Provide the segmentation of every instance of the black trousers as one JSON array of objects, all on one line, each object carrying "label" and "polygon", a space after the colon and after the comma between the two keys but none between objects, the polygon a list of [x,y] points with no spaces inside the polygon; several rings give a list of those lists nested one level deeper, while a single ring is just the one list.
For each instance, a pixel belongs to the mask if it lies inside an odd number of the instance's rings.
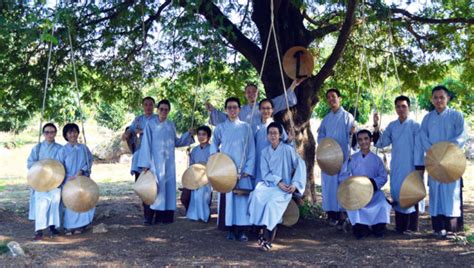
[{"label": "black trousers", "polygon": [[338,220],[336,221],[343,219],[342,214],[342,212],[338,211],[327,211],[326,214],[327,214],[327,218],[331,220]]},{"label": "black trousers", "polygon": [[[149,204],[142,203],[143,207],[144,215],[144,221],[149,224],[154,223],[172,223],[174,220],[174,210],[171,210],[159,211],[151,209]],[[134,171],[135,175],[135,180],[136,182],[138,178],[140,174],[141,173],[135,172]]]},{"label": "black trousers", "polygon": [[402,233],[407,230],[414,231],[418,231],[419,210],[418,203],[415,207],[416,211],[408,214],[403,213],[395,211],[395,227],[397,232]]},{"label": "black trousers", "polygon": [[463,195],[462,191],[463,185],[463,180],[461,177],[460,185],[461,189],[460,194],[460,203],[461,216],[459,217],[451,217],[443,215],[432,216],[431,219],[432,223],[432,227],[435,232],[439,232],[444,229],[445,230],[451,232],[462,232],[464,229],[464,223],[463,200]]},{"label": "black trousers", "polygon": [[353,231],[354,236],[358,239],[368,236],[371,232],[371,229],[373,234],[377,236],[382,235],[385,233],[386,228],[386,224],[384,223],[379,223],[371,226],[362,224],[355,224],[352,229]]}]

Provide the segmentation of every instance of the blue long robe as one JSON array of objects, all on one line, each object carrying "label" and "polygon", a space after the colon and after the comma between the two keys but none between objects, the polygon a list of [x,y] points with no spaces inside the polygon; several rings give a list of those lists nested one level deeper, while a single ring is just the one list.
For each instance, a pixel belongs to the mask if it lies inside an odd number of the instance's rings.
[{"label": "blue long robe", "polygon": [[291,200],[292,194],[285,192],[278,187],[278,183],[281,181],[288,185],[294,185],[300,194],[304,193],[307,176],[305,163],[299,156],[291,145],[280,142],[276,149],[273,149],[271,145],[267,146],[261,153],[261,157],[260,168],[263,180],[256,184],[255,190],[251,194],[249,200],[249,209],[250,223],[259,226],[265,226],[268,230],[272,231],[276,225],[282,222],[282,217],[288,205]]},{"label": "blue long robe", "polygon": [[[390,123],[377,142],[375,146],[379,148],[383,148],[392,144],[390,167],[390,189],[393,200],[399,203],[400,190],[403,182],[406,176],[415,170],[415,161],[419,163],[423,160],[424,153],[419,140],[419,135],[420,125],[413,120],[408,118],[402,123],[398,119]],[[407,208],[401,208],[398,203],[394,208],[396,211],[407,214],[415,212],[415,206]]]},{"label": "blue long robe", "polygon": [[341,182],[345,180],[350,176],[366,176],[373,179],[376,183],[378,189],[374,194],[371,200],[365,207],[358,210],[348,210],[347,213],[350,221],[352,225],[358,224],[373,225],[380,223],[390,223],[390,215],[391,207],[387,201],[384,194],[381,189],[387,183],[387,174],[382,160],[376,155],[374,153],[370,152],[364,157],[360,151],[352,155],[352,159],[347,165],[347,161],[345,164],[346,168],[339,179]]},{"label": "blue long robe", "polygon": [[[201,220],[205,222],[208,222],[210,214],[210,206],[212,189],[209,183],[195,190],[191,191],[191,196],[188,210],[186,216],[188,219],[195,220]],[[203,148],[199,145],[193,148],[190,154],[190,165],[198,163],[206,164],[209,158],[210,154],[210,144],[208,144]]]},{"label": "blue long robe", "polygon": [[[222,152],[229,156],[233,161],[239,171],[242,162],[244,160],[240,174],[246,173],[254,177],[255,153],[255,147],[253,135],[250,125],[238,119],[231,121],[227,120],[216,127],[210,149],[211,155],[217,152]],[[225,210],[225,226],[231,226],[236,225],[241,226],[245,226],[249,225],[248,204],[249,197],[236,195],[231,192],[224,195],[226,196]],[[250,177],[241,177],[236,184],[239,189],[253,190],[253,186]],[[247,150],[244,149],[246,141],[247,143]],[[244,151],[246,152],[244,156]]]},{"label": "blue long robe", "polygon": [[[39,192],[32,190],[33,194],[30,200],[30,214],[33,214],[35,222],[35,231],[42,230],[53,225],[57,228],[61,226],[60,202],[61,198],[61,190],[57,188],[46,192]],[[62,146],[55,142],[49,143],[44,141],[33,147],[27,161],[27,168],[30,169],[38,160],[51,159],[57,160],[58,153]]]},{"label": "blue long robe", "polygon": [[[58,160],[64,165],[66,172],[65,180],[63,186],[69,179],[69,177],[76,176],[80,170],[83,176],[90,177],[93,160],[92,154],[87,146],[83,144],[79,144],[73,145],[68,143],[61,148],[61,149],[58,153]],[[95,207],[85,212],[76,212],[64,206],[64,213],[63,218],[64,228],[69,229],[79,228],[86,226],[92,222],[95,212]]]},{"label": "blue long robe", "polygon": [[[239,115],[239,119],[248,123],[255,122],[260,120],[261,116],[258,103],[255,103],[256,106],[253,115],[252,119],[252,112],[253,106],[247,104],[242,106]],[[209,124],[216,126],[221,123],[222,123],[227,119],[227,115],[223,112],[215,108],[210,114]],[[272,99],[274,106],[274,110],[273,115],[287,108],[286,105],[285,95],[283,94]],[[296,95],[293,89],[287,89],[288,103],[290,107],[291,107],[297,104],[297,100]]]},{"label": "blue long robe", "polygon": [[156,176],[158,185],[158,192],[156,200],[149,208],[160,211],[171,210],[176,210],[176,179],[175,156],[175,148],[189,145],[195,142],[193,137],[187,132],[177,139],[176,129],[174,123],[168,120],[161,122],[157,116],[155,120],[150,120],[144,130],[140,151],[138,157],[138,167],[150,169]]},{"label": "blue long robe", "polygon": [[[267,122],[263,123],[260,117],[259,120],[253,123],[253,129],[255,140],[256,154],[255,175],[255,179],[254,186],[259,182],[260,182],[262,177],[260,167],[261,151],[266,147],[270,145],[267,135],[267,128],[270,123],[274,122],[273,118],[268,118]],[[288,136],[285,130],[283,128],[283,133],[281,136],[281,141],[288,141]]]},{"label": "blue long robe", "polygon": [[[352,115],[346,111],[341,106],[340,109],[335,113],[331,111],[324,117],[318,130],[318,136],[317,140],[319,144],[324,138],[332,138],[337,141],[343,152],[345,162],[347,160],[350,153],[349,149],[350,147],[350,132],[355,120]],[[337,200],[337,190],[339,185],[338,178],[341,173],[332,176],[321,171],[322,197],[322,206],[325,211],[340,211],[341,209]]]},{"label": "blue long robe", "polygon": [[[149,116],[147,116],[143,114],[136,117],[128,128],[132,135],[136,135],[135,132],[137,128],[144,130],[149,122],[153,120],[157,120],[157,115],[153,114]],[[138,157],[143,136],[142,134],[140,137],[140,143],[136,148],[135,152],[134,152],[132,157],[131,174],[134,175],[134,172],[140,173],[142,170],[138,166]]]},{"label": "blue long robe", "polygon": [[[453,143],[462,148],[466,139],[464,120],[462,114],[450,108],[446,108],[443,112],[439,113],[434,109],[424,117],[421,125],[420,138],[422,146],[425,151],[429,150],[433,144],[444,141]],[[460,196],[461,190],[460,179],[450,183],[442,183],[437,181],[428,175],[429,197],[429,209],[431,217],[441,215],[452,217],[461,217],[461,201]]]}]

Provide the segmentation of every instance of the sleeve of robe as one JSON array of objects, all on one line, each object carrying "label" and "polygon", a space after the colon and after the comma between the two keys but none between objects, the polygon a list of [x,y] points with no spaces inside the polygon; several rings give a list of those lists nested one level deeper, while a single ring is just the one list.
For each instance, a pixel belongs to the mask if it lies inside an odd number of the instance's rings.
[{"label": "sleeve of robe", "polygon": [[[188,132],[186,132],[182,134],[180,138],[177,138],[175,134],[175,146],[177,147],[181,147],[189,145],[194,143],[194,137]],[[173,129],[176,135],[176,131],[174,126],[173,124]]]},{"label": "sleeve of robe", "polygon": [[149,125],[148,123],[143,132],[143,134],[138,157],[138,162],[137,166],[141,168],[145,168],[150,169],[150,165],[152,158],[152,154],[151,150],[152,144],[152,136],[150,124]]},{"label": "sleeve of robe", "polygon": [[321,141],[321,140],[325,138],[326,136],[325,122],[324,118],[321,122],[319,127],[317,131],[318,135],[317,139],[318,145]]},{"label": "sleeve of robe", "polygon": [[215,153],[219,152],[219,147],[221,143],[221,128],[217,127],[214,132],[212,136],[212,140],[210,149],[210,153],[211,155]]},{"label": "sleeve of robe", "polygon": [[387,174],[386,170],[382,161],[379,157],[374,155],[377,162],[372,164],[376,165],[377,171],[377,173],[375,177],[373,178],[377,186],[378,191],[379,190],[386,184],[387,180]]},{"label": "sleeve of robe", "polygon": [[303,194],[305,189],[307,177],[305,161],[304,163],[303,159],[295,152],[293,152],[292,155],[293,167],[295,168],[291,182],[291,185],[295,186],[299,193]]},{"label": "sleeve of robe", "polygon": [[339,183],[341,183],[347,179],[347,178],[351,176],[350,169],[351,171],[350,164],[351,163],[349,159],[349,158],[345,160],[341,168],[341,170],[339,174],[338,175],[337,174]]},{"label": "sleeve of robe", "polygon": [[91,173],[91,170],[93,162],[93,156],[91,152],[88,147],[84,145],[84,154],[85,163],[81,170],[84,176],[90,177]]},{"label": "sleeve of robe", "polygon": [[455,112],[454,126],[455,132],[455,136],[448,140],[451,142],[462,148],[463,147],[466,140],[465,127],[464,119],[462,114],[458,112]]},{"label": "sleeve of robe", "polygon": [[417,122],[413,127],[414,127],[413,131],[414,135],[414,140],[415,144],[413,145],[415,146],[414,151],[414,165],[417,166],[424,166],[424,152],[423,147],[421,143],[421,137],[420,135],[421,131],[420,126]]},{"label": "sleeve of robe", "polygon": [[383,148],[389,146],[392,142],[392,128],[390,123],[389,125],[385,131],[381,131],[380,129],[380,136],[376,144],[375,143],[375,147],[379,148]]},{"label": "sleeve of robe", "polygon": [[128,131],[132,133],[135,133],[136,128],[138,124],[139,118],[141,117],[137,116],[128,127]]},{"label": "sleeve of robe", "polygon": [[262,176],[262,180],[266,185],[270,187],[275,186],[282,180],[282,177],[273,174],[271,169],[271,165],[268,160],[266,156],[265,158],[266,153],[264,152],[268,151],[265,148],[261,155],[260,168]]},{"label": "sleeve of robe", "polygon": [[210,124],[214,126],[216,126],[221,123],[225,121],[227,119],[227,115],[223,112],[215,108],[214,110],[210,112],[209,123]]},{"label": "sleeve of robe", "polygon": [[247,150],[245,158],[245,164],[244,164],[242,172],[248,174],[252,176],[255,176],[255,167],[256,155],[255,142],[251,127],[248,124],[247,132],[248,130],[247,139]]},{"label": "sleeve of robe", "polygon": [[[275,114],[286,109],[287,108],[286,105],[285,95],[284,93],[272,99],[272,101],[274,105],[274,110],[273,114]],[[297,100],[296,95],[293,89],[292,90],[291,87],[287,89],[288,103],[290,107],[291,107],[297,104]]]},{"label": "sleeve of robe", "polygon": [[430,113],[429,113],[423,118],[419,134],[419,141],[424,151],[428,151],[432,144],[431,143],[429,139],[428,132],[428,118],[430,115]]},{"label": "sleeve of robe", "polygon": [[34,164],[36,162],[39,160],[38,157],[39,153],[38,151],[40,147],[40,145],[38,144],[34,146],[27,160],[27,169],[30,169]]}]

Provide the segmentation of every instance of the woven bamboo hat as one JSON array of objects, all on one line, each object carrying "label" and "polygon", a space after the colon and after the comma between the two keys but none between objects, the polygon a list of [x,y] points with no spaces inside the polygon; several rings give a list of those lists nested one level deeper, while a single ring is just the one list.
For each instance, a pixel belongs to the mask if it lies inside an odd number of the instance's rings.
[{"label": "woven bamboo hat", "polygon": [[156,176],[150,171],[144,172],[142,171],[139,177],[135,183],[133,187],[134,192],[139,196],[146,205],[150,205],[154,203],[156,199],[158,192],[158,186],[156,180]]},{"label": "woven bamboo hat", "polygon": [[405,178],[402,184],[400,191],[399,203],[401,208],[408,208],[416,204],[422,200],[426,197],[426,191],[423,179],[420,175],[418,171],[413,171]]},{"label": "woven bamboo hat", "polygon": [[206,166],[206,171],[208,179],[212,186],[215,190],[221,193],[227,193],[231,191],[235,186],[237,182],[237,169],[233,161],[230,157],[223,153],[217,153],[210,156]]},{"label": "woven bamboo hat", "polygon": [[98,201],[99,197],[99,187],[93,180],[88,177],[84,176],[77,176],[77,178],[72,180],[67,181],[63,188],[62,193],[62,200],[66,207],[74,211],[79,212],[85,212],[95,207]]},{"label": "woven bamboo hat", "polygon": [[56,188],[60,186],[63,181],[65,177],[65,170],[63,165],[59,161],[51,159],[45,159],[36,162],[28,171],[27,178],[28,184],[35,190],[39,192],[46,192]]},{"label": "woven bamboo hat", "polygon": [[295,46],[287,50],[283,58],[283,68],[288,77],[289,77],[293,80],[311,76],[314,66],[314,61],[313,57],[309,51],[305,48],[301,46]]},{"label": "woven bamboo hat", "polygon": [[348,210],[356,210],[360,209],[364,207],[369,203],[373,196],[373,186],[369,178],[364,176],[352,176],[339,185],[337,193],[337,197],[338,201],[342,207]]},{"label": "woven bamboo hat", "polygon": [[194,164],[187,168],[182,177],[182,184],[184,188],[191,190],[195,190],[209,183],[206,173],[206,166],[198,163],[199,164]]},{"label": "woven bamboo hat", "polygon": [[335,175],[339,173],[343,164],[344,158],[343,152],[340,146],[337,141],[331,138],[324,138],[318,145],[316,153],[317,162],[322,171],[329,175]]},{"label": "woven bamboo hat", "polygon": [[436,180],[442,183],[449,183],[453,182],[457,180],[462,176],[465,171],[466,167],[466,158],[461,148],[452,143],[448,142],[440,142],[431,146],[431,147],[426,154],[425,159],[425,164],[428,174]]},{"label": "woven bamboo hat", "polygon": [[297,223],[299,219],[300,215],[300,212],[298,207],[295,201],[293,199],[289,202],[288,206],[283,215],[283,220],[282,225],[289,227],[290,227]]}]

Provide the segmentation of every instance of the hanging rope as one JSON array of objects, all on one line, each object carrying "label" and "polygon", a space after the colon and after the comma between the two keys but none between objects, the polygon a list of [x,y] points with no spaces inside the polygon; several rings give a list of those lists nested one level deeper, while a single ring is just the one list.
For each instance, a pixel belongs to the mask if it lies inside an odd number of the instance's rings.
[{"label": "hanging rope", "polygon": [[76,90],[77,102],[78,106],[81,116],[81,122],[83,135],[84,139],[84,142],[87,146],[86,134],[84,126],[84,116],[81,104],[80,98],[81,98],[78,85],[77,73],[76,69],[75,56],[71,35],[70,28],[68,25],[67,30],[68,28],[68,33],[69,41],[71,49],[71,56],[73,67],[74,81]]}]

